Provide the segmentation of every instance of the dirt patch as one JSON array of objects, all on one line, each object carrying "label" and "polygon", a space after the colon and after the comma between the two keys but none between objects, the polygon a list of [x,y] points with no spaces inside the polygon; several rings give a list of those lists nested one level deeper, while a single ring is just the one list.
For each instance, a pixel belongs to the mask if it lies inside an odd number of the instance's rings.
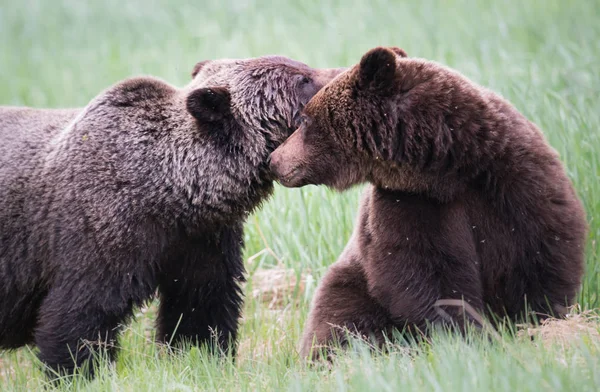
[{"label": "dirt patch", "polygon": [[248,284],[250,291],[246,293],[247,296],[264,304],[270,309],[282,309],[291,303],[298,304],[304,297],[308,285],[314,281],[310,274],[299,274],[292,269],[288,269],[281,267],[269,269],[257,270],[250,278]]},{"label": "dirt patch", "polygon": [[590,339],[600,343],[600,315],[597,310],[582,311],[575,306],[565,319],[550,318],[545,320],[538,326],[530,326],[524,327],[518,333],[520,337],[527,337],[546,346],[557,345],[564,349],[572,345],[574,341],[581,339]]}]

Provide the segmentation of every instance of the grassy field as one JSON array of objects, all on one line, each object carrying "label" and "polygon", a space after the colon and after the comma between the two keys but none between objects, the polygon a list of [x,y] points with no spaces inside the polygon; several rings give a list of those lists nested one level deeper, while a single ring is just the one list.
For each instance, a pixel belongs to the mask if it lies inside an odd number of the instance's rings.
[{"label": "grassy field", "polygon": [[[179,0],[92,1],[60,0],[0,0],[0,104],[58,107],[82,106],[102,89],[123,78],[138,74],[152,74],[180,86],[187,83],[193,64],[204,59],[283,54],[316,66],[345,66],[355,64],[366,50],[379,45],[395,45],[404,48],[410,55],[436,60],[454,67],[475,81],[501,93],[544,130],[550,143],[560,152],[587,210],[590,227],[587,255],[587,271],[579,302],[582,310],[600,307],[600,263],[598,253],[600,198],[600,4],[599,0],[511,0],[491,1],[311,0],[274,2],[261,0],[209,0],[192,2]],[[341,251],[350,235],[356,210],[359,188],[341,195],[316,186],[294,191],[278,187],[275,196],[248,221],[246,234],[249,283],[237,362],[218,362],[194,348],[172,358],[151,342],[154,305],[138,313],[137,321],[124,332],[120,357],[113,370],[104,368],[94,383],[76,379],[62,387],[93,391],[300,390],[360,391],[375,390],[595,391],[600,383],[600,324],[593,315],[576,315],[569,321],[529,331],[539,337],[531,342],[526,331],[519,334],[504,332],[501,340],[489,342],[474,337],[469,343],[455,337],[435,336],[428,345],[397,347],[387,355],[370,355],[361,344],[338,358],[331,368],[305,366],[296,353],[296,347],[316,284]],[[0,390],[38,390],[46,385],[33,351],[25,349],[11,353],[0,353]]]}]

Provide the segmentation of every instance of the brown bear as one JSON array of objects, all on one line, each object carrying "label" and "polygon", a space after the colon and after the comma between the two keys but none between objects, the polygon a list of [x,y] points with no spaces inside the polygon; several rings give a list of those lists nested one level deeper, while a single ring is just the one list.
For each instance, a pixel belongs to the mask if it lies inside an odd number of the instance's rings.
[{"label": "brown bear", "polygon": [[53,371],[67,374],[80,367],[93,376],[89,359],[98,347],[105,349],[112,360],[119,327],[129,319],[134,309],[159,292],[158,340],[170,343],[219,343],[211,348],[225,352],[234,351],[242,300],[240,285],[244,279],[242,228],[246,217],[273,192],[273,179],[266,162],[270,152],[296,128],[300,110],[317,91],[339,73],[340,69],[315,69],[285,57],[267,56],[253,59],[205,61],[194,67],[193,81],[181,90],[153,77],[130,78],[111,87],[92,100],[84,109],[52,110],[6,107],[0,108],[0,326],[0,347],[9,349],[35,343],[42,361]]},{"label": "brown bear", "polygon": [[[556,152],[549,146],[540,130],[500,96],[470,81],[458,73],[434,62],[405,58],[383,47],[366,52],[359,64],[335,78],[306,105],[301,126],[270,156],[270,165],[280,182],[289,188],[318,183],[340,190],[365,182],[370,183],[364,193],[355,231],[339,260],[331,266],[316,294],[301,345],[302,355],[309,355],[313,343],[327,347],[335,340],[345,343],[348,331],[359,336],[371,336],[382,342],[385,334],[396,328],[425,331],[432,325],[448,325],[463,330],[465,320],[477,319],[478,312],[500,321],[521,319],[530,311],[542,317],[563,314],[576,297],[584,269],[584,245],[587,228],[584,211]],[[441,306],[440,300],[452,300],[464,306]]]}]

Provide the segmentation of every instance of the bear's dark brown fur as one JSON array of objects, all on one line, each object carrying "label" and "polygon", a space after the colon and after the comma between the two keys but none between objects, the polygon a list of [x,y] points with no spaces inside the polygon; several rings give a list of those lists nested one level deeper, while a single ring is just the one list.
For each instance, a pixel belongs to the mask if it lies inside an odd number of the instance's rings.
[{"label": "bear's dark brown fur", "polygon": [[322,184],[341,190],[363,182],[372,184],[365,191],[354,234],[343,253],[324,278],[314,300],[302,344],[302,355],[308,355],[313,342],[327,346],[335,339],[345,340],[338,328],[345,328],[362,335],[375,335],[380,339],[390,328],[407,326],[421,329],[446,320],[461,328],[468,317],[463,308],[433,306],[441,299],[464,300],[478,311],[499,318],[520,319],[529,310],[541,316],[563,314],[576,297],[584,269],[583,257],[587,226],[582,206],[556,152],[548,145],[542,133],[508,102],[492,92],[473,83],[456,72],[433,62],[402,57],[384,48],[376,48],[364,55],[360,63],[331,82],[307,104],[301,127],[271,155],[271,167],[283,185],[294,187],[310,184]]},{"label": "bear's dark brown fur", "polygon": [[268,56],[260,58],[201,62],[194,68],[194,80],[181,90],[151,77],[127,79],[102,92],[83,109],[65,110],[42,110],[26,108],[0,108],[0,348],[15,348],[32,343],[38,345],[41,360],[51,368],[66,373],[87,362],[96,347],[105,346],[112,358],[119,329],[130,318],[134,306],[140,306],[159,290],[158,340],[178,344],[186,341],[197,344],[216,340],[223,351],[234,348],[242,302],[241,284],[244,271],[242,256],[244,219],[272,192],[272,179],[267,163],[268,154],[293,131],[300,111],[310,98],[341,70],[318,70],[284,57]]}]

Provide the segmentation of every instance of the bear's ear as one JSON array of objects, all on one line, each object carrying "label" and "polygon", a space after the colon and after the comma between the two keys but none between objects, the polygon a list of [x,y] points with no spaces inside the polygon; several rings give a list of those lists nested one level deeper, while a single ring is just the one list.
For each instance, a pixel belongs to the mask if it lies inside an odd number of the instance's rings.
[{"label": "bear's ear", "polygon": [[186,104],[188,112],[199,121],[207,123],[217,122],[221,120],[230,113],[230,103],[231,99],[229,91],[223,87],[211,87],[209,88],[201,88],[193,91],[188,95]]},{"label": "bear's ear", "polygon": [[398,47],[392,46],[387,48],[392,51],[398,55],[399,56],[404,58],[408,57],[407,53],[402,49]]},{"label": "bear's ear", "polygon": [[205,61],[198,62],[194,67],[191,74],[193,80],[196,76],[201,70],[204,66],[210,62],[210,60],[203,60]]},{"label": "bear's ear", "polygon": [[378,47],[367,52],[362,58],[359,65],[359,87],[364,88],[371,89],[383,92],[392,88],[396,73],[396,60],[397,54],[388,48]]}]

